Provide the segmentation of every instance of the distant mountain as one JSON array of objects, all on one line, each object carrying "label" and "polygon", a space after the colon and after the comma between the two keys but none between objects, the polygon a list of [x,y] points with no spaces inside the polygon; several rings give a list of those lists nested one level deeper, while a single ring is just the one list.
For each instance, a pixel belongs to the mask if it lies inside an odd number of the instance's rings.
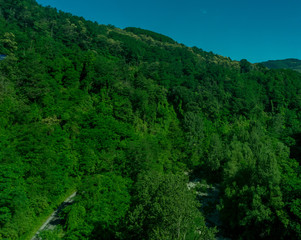
[{"label": "distant mountain", "polygon": [[296,71],[301,72],[301,60],[292,58],[288,58],[290,59],[278,60],[271,60],[264,62],[260,63],[267,67],[271,69],[291,69]]}]

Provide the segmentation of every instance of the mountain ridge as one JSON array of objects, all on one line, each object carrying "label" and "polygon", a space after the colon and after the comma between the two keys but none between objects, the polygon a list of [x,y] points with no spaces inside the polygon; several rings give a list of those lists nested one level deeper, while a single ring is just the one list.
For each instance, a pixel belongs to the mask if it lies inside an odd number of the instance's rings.
[{"label": "mountain ridge", "polygon": [[301,73],[301,60],[294,58],[286,58],[288,59],[276,60],[270,60],[263,62],[259,63],[271,69],[291,69],[297,71]]}]

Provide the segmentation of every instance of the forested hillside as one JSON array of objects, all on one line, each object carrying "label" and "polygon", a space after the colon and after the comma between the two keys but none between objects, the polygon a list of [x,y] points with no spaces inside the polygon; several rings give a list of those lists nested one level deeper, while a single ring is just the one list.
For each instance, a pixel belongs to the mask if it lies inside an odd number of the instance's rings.
[{"label": "forested hillside", "polygon": [[[301,239],[301,182],[300,178],[301,142],[301,74],[291,70],[270,70],[258,64],[253,65],[246,60],[236,61],[194,47],[189,48],[163,35],[137,28],[119,29],[113,26],[106,26],[47,7],[39,6],[35,0],[0,0],[0,53],[3,57],[0,62],[0,239],[28,239],[41,222],[66,195],[76,189],[78,193],[74,203],[63,211],[64,224],[59,231],[44,233],[44,239],[215,239],[215,235],[221,234],[232,239]],[[189,177],[186,172],[208,184],[216,184],[219,188],[219,200],[215,207],[219,210],[222,225],[216,228],[208,223],[206,213],[200,206],[195,193],[186,187]]]},{"label": "forested hillside", "polygon": [[292,59],[276,60],[271,60],[264,62],[260,63],[267,67],[273,69],[291,69],[296,71],[301,72],[301,60],[297,59],[296,59],[290,58]]}]

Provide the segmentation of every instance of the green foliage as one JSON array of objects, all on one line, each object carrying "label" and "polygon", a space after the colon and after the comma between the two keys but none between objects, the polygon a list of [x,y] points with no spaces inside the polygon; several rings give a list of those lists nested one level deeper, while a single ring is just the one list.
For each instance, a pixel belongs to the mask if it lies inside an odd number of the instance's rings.
[{"label": "green foliage", "polygon": [[130,201],[130,197],[128,189],[130,184],[130,181],[119,176],[117,176],[111,173],[100,175],[93,175],[85,180],[79,189],[79,193],[76,199],[76,203],[66,209],[67,212],[65,217],[66,221],[65,228],[66,226],[66,239],[82,239],[86,237],[94,239],[100,238],[105,239],[111,239],[116,235],[118,235],[119,226],[121,221],[124,217],[129,207]]},{"label": "green foliage", "polygon": [[7,55],[0,63],[0,239],[21,239],[35,228],[37,220],[57,206],[59,200],[71,189],[78,188],[78,196],[74,204],[65,209],[63,227],[55,232],[44,232],[45,239],[65,238],[70,239],[132,239],[213,239],[214,233],[204,225],[208,216],[203,216],[193,194],[186,188],[186,180],[181,177],[187,171],[216,184],[220,187],[219,204],[222,232],[234,239],[301,239],[300,190],[301,76],[298,72],[287,70],[270,70],[246,60],[236,61],[194,47],[190,48],[176,42],[166,36],[138,28],[119,29],[113,26],[100,25],[49,7],[42,7],[33,0],[0,0],[0,54]]},{"label": "green foliage", "polygon": [[131,32],[137,35],[144,35],[150,37],[151,37],[155,40],[165,42],[171,43],[175,43],[176,42],[172,39],[164,35],[147,30],[133,27],[128,27],[123,30],[130,32]]},{"label": "green foliage", "polygon": [[154,172],[150,172],[142,175],[138,180],[135,187],[134,199],[133,200],[134,204],[132,209],[129,214],[127,225],[129,235],[125,238],[134,239],[214,239],[215,230],[206,228],[204,218],[198,209],[199,206],[192,192],[187,188],[185,179],[180,176],[169,174],[165,175]]}]

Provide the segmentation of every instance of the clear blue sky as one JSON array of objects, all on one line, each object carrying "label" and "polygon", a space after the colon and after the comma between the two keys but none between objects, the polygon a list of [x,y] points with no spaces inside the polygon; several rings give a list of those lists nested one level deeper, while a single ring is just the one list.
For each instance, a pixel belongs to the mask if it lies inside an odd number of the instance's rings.
[{"label": "clear blue sky", "polygon": [[48,5],[75,15],[82,16],[89,20],[96,21],[101,24],[112,24],[119,28],[132,27],[138,27],[154,31],[171,37],[178,42],[190,46],[196,46],[204,50],[209,51],[238,60],[245,58],[252,62],[258,62],[273,59],[296,58],[301,59],[301,0],[36,0],[43,5]]}]

